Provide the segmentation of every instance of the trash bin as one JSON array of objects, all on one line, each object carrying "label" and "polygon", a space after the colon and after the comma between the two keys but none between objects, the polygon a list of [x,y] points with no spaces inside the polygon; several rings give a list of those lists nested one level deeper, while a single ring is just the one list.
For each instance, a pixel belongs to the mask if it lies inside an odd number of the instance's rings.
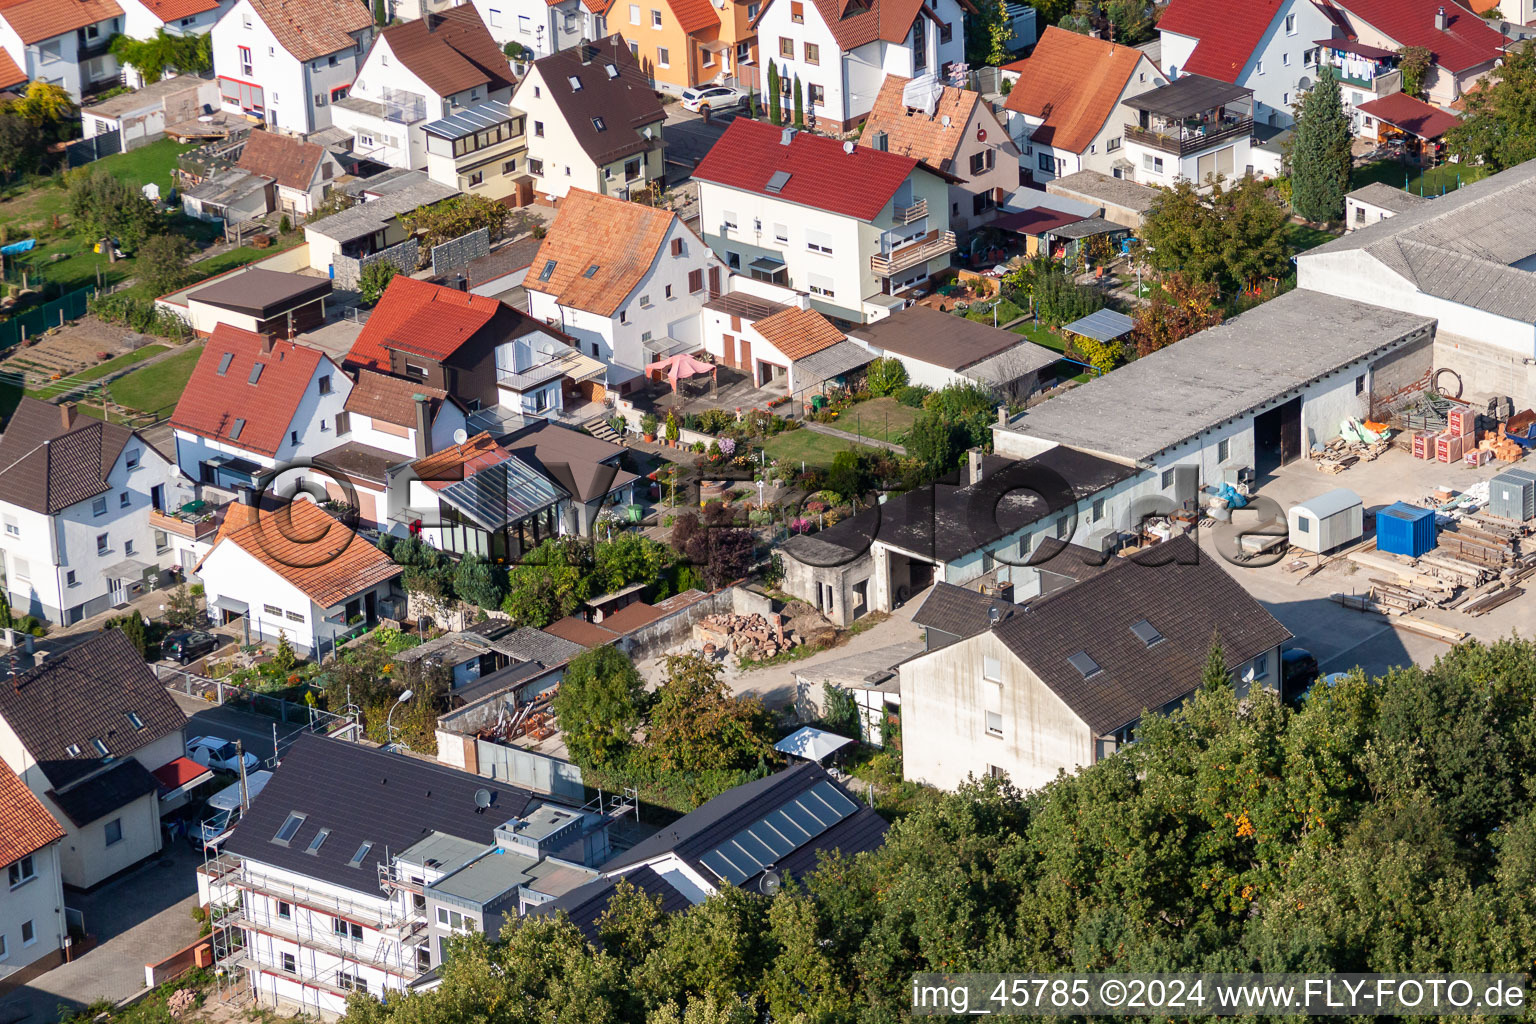
[{"label": "trash bin", "polygon": [[819,411],[825,406],[825,397],[818,395],[811,398],[811,407],[813,411]]},{"label": "trash bin", "polygon": [[643,507],[638,504],[629,504],[626,509],[627,519],[629,523],[640,523],[643,518]]}]

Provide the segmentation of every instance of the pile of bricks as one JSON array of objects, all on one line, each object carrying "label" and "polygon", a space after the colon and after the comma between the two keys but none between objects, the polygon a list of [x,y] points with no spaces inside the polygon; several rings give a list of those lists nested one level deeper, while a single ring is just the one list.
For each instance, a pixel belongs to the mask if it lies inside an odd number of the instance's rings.
[{"label": "pile of bricks", "polygon": [[693,625],[693,640],[706,655],[732,654],[740,658],[760,659],[772,657],[795,644],[798,640],[786,630],[783,615],[775,614],[766,617],[757,613],[745,614],[709,614]]}]

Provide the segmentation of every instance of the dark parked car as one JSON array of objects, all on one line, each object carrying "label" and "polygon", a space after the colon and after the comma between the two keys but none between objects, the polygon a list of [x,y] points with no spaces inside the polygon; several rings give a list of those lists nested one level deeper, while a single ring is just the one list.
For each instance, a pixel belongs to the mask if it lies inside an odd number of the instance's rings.
[{"label": "dark parked car", "polygon": [[219,637],[207,632],[183,630],[168,634],[162,641],[161,646],[162,657],[169,660],[175,660],[184,665],[213,652],[218,647]]},{"label": "dark parked car", "polygon": [[1308,650],[1301,648],[1290,648],[1281,653],[1282,698],[1288,700],[1297,700],[1305,694],[1319,675],[1319,665],[1314,655]]}]

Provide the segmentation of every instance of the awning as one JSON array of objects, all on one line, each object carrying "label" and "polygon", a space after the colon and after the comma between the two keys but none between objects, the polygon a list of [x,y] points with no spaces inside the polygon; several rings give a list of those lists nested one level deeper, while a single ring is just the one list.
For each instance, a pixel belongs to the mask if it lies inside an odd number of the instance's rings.
[{"label": "awning", "polygon": [[700,43],[700,49],[706,52],[715,53],[725,52],[731,49],[731,43],[719,40],[712,40]]},{"label": "awning", "polygon": [[786,268],[785,260],[769,256],[763,256],[755,259],[748,264],[749,269],[767,272],[776,272]]},{"label": "awning", "polygon": [[807,726],[790,735],[775,745],[776,750],[787,755],[812,761],[819,762],[838,750],[854,742],[853,740],[827,731]]},{"label": "awning", "polygon": [[169,800],[188,791],[213,778],[213,771],[185,757],[178,757],[152,772],[159,785],[159,796],[162,801]]},{"label": "awning", "polygon": [[133,559],[126,559],[103,570],[103,576],[109,580],[132,581],[138,581],[143,579],[147,571],[154,569],[154,565]]},{"label": "awning", "polygon": [[249,611],[249,603],[224,595],[220,595],[215,598],[214,605],[221,610],[236,615],[246,615]]}]

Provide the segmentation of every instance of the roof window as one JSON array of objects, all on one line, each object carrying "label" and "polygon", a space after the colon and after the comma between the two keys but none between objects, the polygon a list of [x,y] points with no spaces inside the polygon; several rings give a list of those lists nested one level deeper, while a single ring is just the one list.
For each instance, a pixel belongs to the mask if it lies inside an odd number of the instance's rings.
[{"label": "roof window", "polygon": [[131,725],[137,730],[145,729],[145,724],[136,711],[129,711],[125,714]]},{"label": "roof window", "polygon": [[370,851],[373,844],[371,841],[364,841],[359,847],[348,863],[348,867],[360,867]]},{"label": "roof window", "polygon": [[306,819],[306,815],[296,812],[290,812],[287,818],[274,836],[272,842],[285,846],[289,844]]},{"label": "roof window", "polygon": [[94,738],[90,741],[91,745],[99,755],[105,757],[109,755],[109,750],[102,738]]},{"label": "roof window", "polygon": [[791,177],[790,172],[780,170],[773,173],[766,186],[766,190],[772,193],[781,193],[783,189],[787,184]]},{"label": "roof window", "polygon": [[310,855],[317,855],[321,847],[330,833],[329,829],[323,828],[319,830],[306,849],[306,853]]},{"label": "roof window", "polygon": [[539,276],[539,281],[544,282],[549,281],[556,267],[556,260],[547,261]]},{"label": "roof window", "polygon": [[1143,619],[1130,626],[1131,631],[1149,648],[1164,642],[1166,638],[1147,620]]},{"label": "roof window", "polygon": [[595,130],[599,132],[604,132],[606,129],[606,125],[604,119],[599,116],[592,117],[592,123]]},{"label": "roof window", "polygon": [[238,440],[242,433],[246,423],[246,420],[242,418],[237,418],[234,423],[229,435],[231,440]]},{"label": "roof window", "polygon": [[252,370],[248,379],[248,383],[255,386],[259,381],[265,364],[259,361],[254,363]]},{"label": "roof window", "polygon": [[609,79],[615,79],[619,77],[619,68],[614,64],[608,64],[604,66]]},{"label": "roof window", "polygon": [[1072,666],[1086,679],[1091,678],[1103,671],[1101,667],[1085,652],[1080,651],[1067,659]]},{"label": "roof window", "polygon": [[595,276],[599,269],[599,264],[593,264],[584,272],[584,277],[589,279],[595,277]]},{"label": "roof window", "polygon": [[225,375],[232,361],[234,353],[230,352],[226,352],[221,357],[217,372],[221,376]]},{"label": "roof window", "polygon": [[71,757],[79,757],[82,753],[81,747],[77,744],[69,744],[66,749],[66,754]]},{"label": "roof window", "polygon": [[578,76],[568,76],[569,84],[574,92],[578,92],[582,90],[582,83]]}]

